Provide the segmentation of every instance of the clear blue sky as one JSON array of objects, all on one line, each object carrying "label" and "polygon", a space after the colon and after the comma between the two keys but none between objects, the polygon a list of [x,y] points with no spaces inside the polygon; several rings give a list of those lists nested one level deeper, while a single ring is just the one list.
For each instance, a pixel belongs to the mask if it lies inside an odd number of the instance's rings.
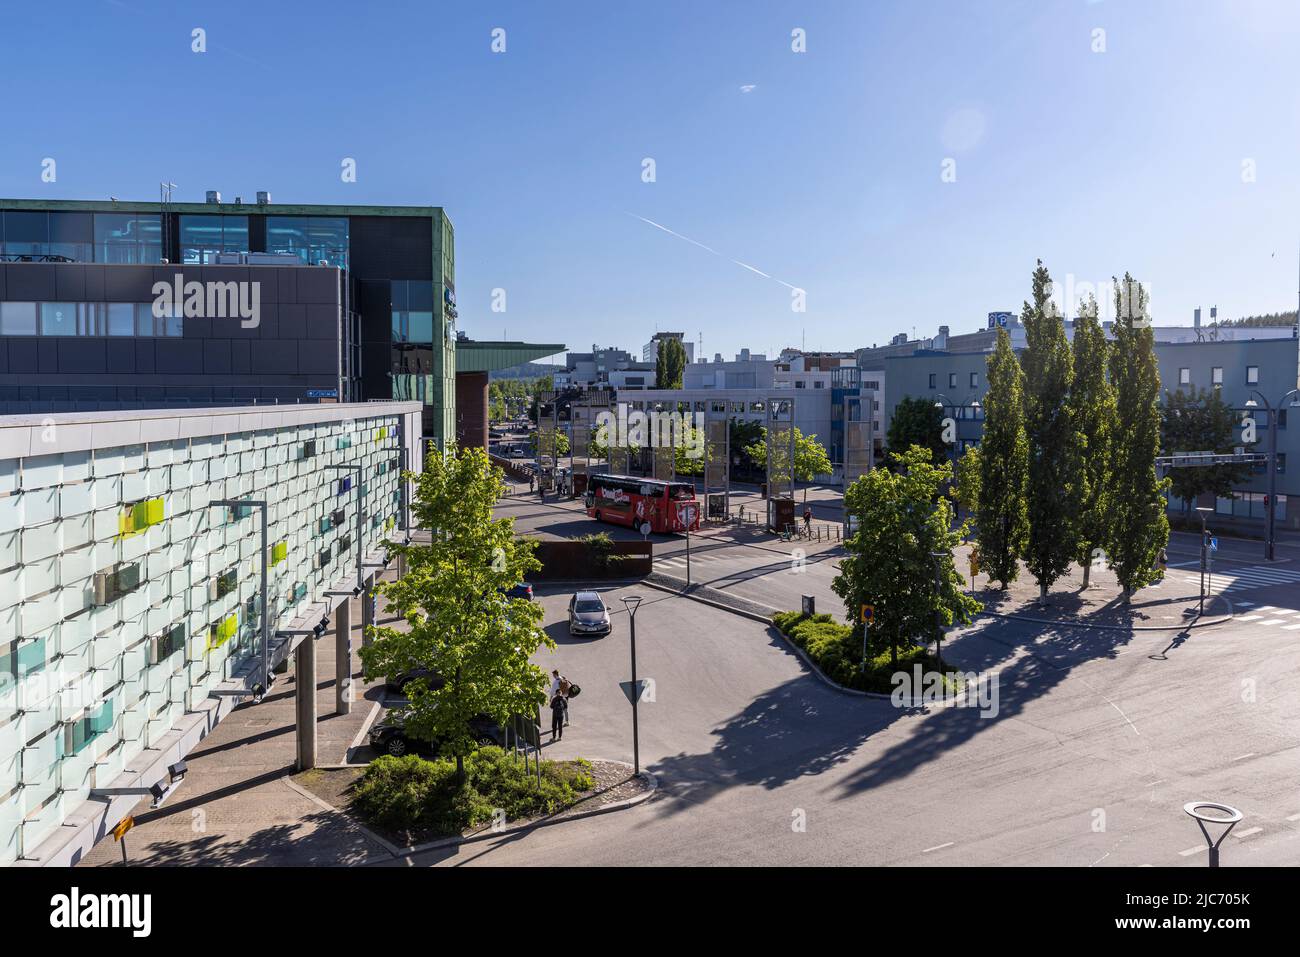
[{"label": "clear blue sky", "polygon": [[[171,2],[91,0],[65,4],[6,4],[0,49],[5,65],[0,197],[156,198],[160,179],[179,183],[178,199],[197,202],[209,187],[248,198],[268,188],[277,202],[441,204],[455,222],[461,327],[472,335],[639,348],[656,328],[702,335],[705,354],[797,346],[843,350],[886,340],[897,331],[972,330],[990,310],[1020,308],[1037,256],[1059,277],[1099,282],[1127,270],[1150,285],[1156,321],[1189,324],[1193,306],[1218,304],[1223,317],[1295,308],[1300,227],[1300,4],[1283,0],[1002,0],[998,2],[468,2]],[[776,280],[807,289],[807,312],[792,312],[790,289]],[[208,53],[191,53],[191,28],[207,29]],[[358,182],[340,182],[341,158],[357,159]],[[57,159],[58,182],[41,183],[42,158]],[[655,221],[716,251],[712,253],[634,218]],[[807,53],[791,52],[791,29],[806,30]],[[505,288],[507,312],[491,312],[491,290]],[[494,27],[506,30],[506,53],[490,51]],[[643,158],[655,159],[657,182],[642,183]],[[941,163],[956,160],[956,183],[941,182]],[[1092,53],[1094,28],[1105,29],[1105,53]],[[1242,183],[1244,160],[1254,161],[1256,182]]]}]

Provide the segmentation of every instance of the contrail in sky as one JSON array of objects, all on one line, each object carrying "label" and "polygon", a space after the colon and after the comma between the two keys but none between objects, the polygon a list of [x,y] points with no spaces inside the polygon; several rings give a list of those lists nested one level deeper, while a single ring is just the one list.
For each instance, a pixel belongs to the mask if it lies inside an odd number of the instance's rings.
[{"label": "contrail in sky", "polygon": [[770,279],[792,290],[801,288],[773,276],[753,266],[736,259],[729,257],[706,245],[656,222],[628,211],[626,214],[673,236],[705,250],[716,256],[727,259],[737,265],[764,278]]}]

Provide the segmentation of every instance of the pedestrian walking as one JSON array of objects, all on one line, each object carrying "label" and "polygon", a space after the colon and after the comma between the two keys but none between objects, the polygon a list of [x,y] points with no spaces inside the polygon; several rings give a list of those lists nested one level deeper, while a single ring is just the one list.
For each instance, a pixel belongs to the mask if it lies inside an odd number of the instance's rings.
[{"label": "pedestrian walking", "polygon": [[568,703],[564,694],[557,694],[552,697],[550,704],[552,715],[552,734],[553,742],[561,740],[564,727],[567,722]]},{"label": "pedestrian walking", "polygon": [[1159,580],[1163,581],[1167,572],[1168,562],[1167,548],[1163,547],[1159,550],[1158,557],[1158,568]]},{"label": "pedestrian walking", "polygon": [[812,512],[810,507],[806,506],[803,515],[805,535],[810,535],[812,518]]},{"label": "pedestrian walking", "polygon": [[530,494],[534,492],[535,488],[535,479],[534,475],[530,473],[529,476],[529,486]]}]

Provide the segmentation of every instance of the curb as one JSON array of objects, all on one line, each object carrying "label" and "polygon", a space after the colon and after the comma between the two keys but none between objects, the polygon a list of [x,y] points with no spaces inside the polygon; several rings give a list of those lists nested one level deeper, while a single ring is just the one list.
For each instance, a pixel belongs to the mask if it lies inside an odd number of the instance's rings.
[{"label": "curb", "polygon": [[[290,788],[323,809],[344,819],[347,824],[384,848],[393,858],[398,859],[437,849],[479,842],[503,835],[520,834],[541,828],[590,818],[631,808],[647,801],[658,792],[658,780],[654,774],[643,769],[639,775],[648,785],[647,790],[637,796],[589,810],[566,814],[562,811],[550,816],[496,830],[487,827],[466,836],[446,838],[414,845],[396,845],[381,836],[342,809],[337,808],[293,782],[289,774],[280,779]],[[358,767],[358,765],[319,766],[323,769]],[[627,762],[595,759],[630,768]]]},{"label": "curb", "polygon": [[[702,596],[694,592],[646,579],[644,583],[650,587],[711,606],[766,625],[779,636],[781,640],[809,669],[819,680],[833,690],[847,695],[878,700],[892,701],[892,694],[864,691],[843,686],[828,677],[803,649],[777,628],[770,618]],[[913,701],[903,706],[908,708],[941,707],[954,705],[958,699],[954,698],[935,702]],[[659,573],[653,573],[671,581],[681,581]]]}]

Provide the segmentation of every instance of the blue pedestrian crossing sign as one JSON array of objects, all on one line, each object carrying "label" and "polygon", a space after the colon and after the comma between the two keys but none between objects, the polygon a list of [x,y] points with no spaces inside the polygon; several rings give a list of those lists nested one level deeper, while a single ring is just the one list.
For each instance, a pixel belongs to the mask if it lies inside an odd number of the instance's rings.
[{"label": "blue pedestrian crossing sign", "polygon": [[1218,551],[1218,542],[1217,537],[1211,537],[1209,547],[1211,551]]}]

